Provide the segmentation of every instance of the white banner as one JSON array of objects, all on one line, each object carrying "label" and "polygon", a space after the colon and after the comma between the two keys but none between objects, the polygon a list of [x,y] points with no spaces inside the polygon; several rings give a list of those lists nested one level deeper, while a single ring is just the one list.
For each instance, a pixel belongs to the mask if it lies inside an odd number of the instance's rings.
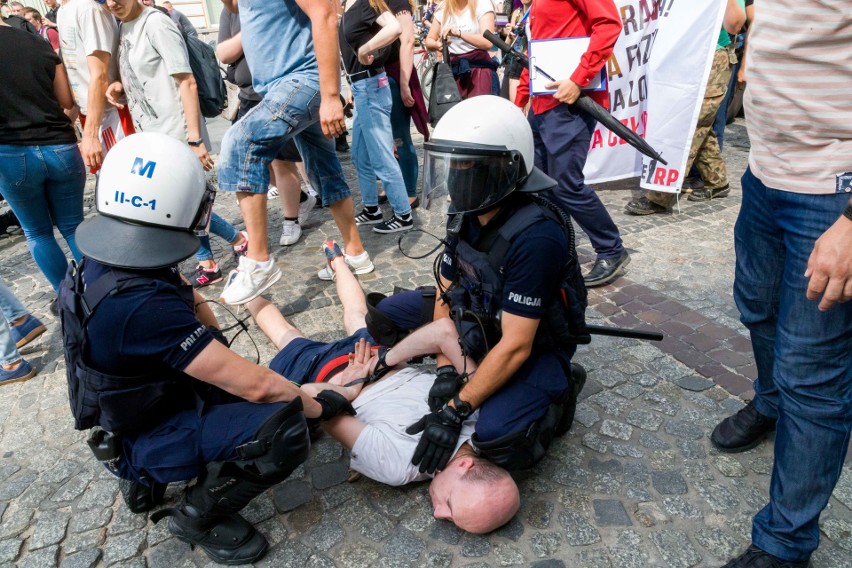
[{"label": "white banner", "polygon": [[641,187],[677,193],[682,185],[686,163],[717,41],[726,2],[722,0],[615,0],[622,20],[622,31],[608,65],[610,108],[611,114],[648,141],[669,164],[663,165],[642,156],[638,151],[604,127],[598,125],[593,135],[588,159],[584,171],[588,183],[599,183],[641,175]]}]

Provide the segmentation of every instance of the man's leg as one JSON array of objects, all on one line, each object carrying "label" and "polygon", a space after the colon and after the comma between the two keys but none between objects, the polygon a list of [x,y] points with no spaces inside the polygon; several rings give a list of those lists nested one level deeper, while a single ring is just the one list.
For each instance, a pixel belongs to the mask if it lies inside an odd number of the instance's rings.
[{"label": "man's leg", "polygon": [[258,326],[280,351],[294,339],[304,336],[299,329],[289,323],[277,307],[265,298],[259,296],[246,304],[255,322]]},{"label": "man's leg", "polygon": [[358,281],[345,261],[343,257],[336,257],[330,262],[337,276],[335,280],[337,293],[344,309],[343,320],[345,332],[350,335],[361,329],[366,328],[366,322],[367,306],[365,294]]},{"label": "man's leg", "polygon": [[774,379],[779,392],[779,409],[769,504],[754,519],[752,541],[761,549],[784,560],[806,561],[819,544],[818,520],[839,478],[848,448],[852,424],[852,303],[840,304],[828,311],[819,311],[816,301],[806,300],[808,280],[804,275],[815,240],[840,216],[849,199],[845,194],[805,195],[769,189],[775,196],[770,202],[783,235],[786,252],[778,316],[775,356]]}]

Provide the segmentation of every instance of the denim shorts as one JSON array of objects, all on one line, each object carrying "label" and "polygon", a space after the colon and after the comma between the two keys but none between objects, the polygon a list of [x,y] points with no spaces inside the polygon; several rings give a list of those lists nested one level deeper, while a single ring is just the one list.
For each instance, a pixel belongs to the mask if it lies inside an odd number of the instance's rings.
[{"label": "denim shorts", "polygon": [[219,190],[255,193],[266,193],[270,181],[268,166],[289,140],[294,139],[303,160],[312,185],[321,192],[323,203],[332,204],[351,195],[335,152],[334,140],[323,136],[319,120],[320,96],[317,86],[299,79],[279,82],[259,103],[229,129],[223,139],[218,172]]}]

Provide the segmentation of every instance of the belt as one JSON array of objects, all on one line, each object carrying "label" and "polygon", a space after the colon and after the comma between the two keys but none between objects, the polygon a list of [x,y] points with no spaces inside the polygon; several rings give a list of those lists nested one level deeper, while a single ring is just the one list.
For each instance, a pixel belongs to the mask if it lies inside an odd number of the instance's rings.
[{"label": "belt", "polygon": [[351,83],[357,82],[361,80],[373,77],[385,72],[384,67],[380,67],[373,69],[368,69],[348,75]]}]

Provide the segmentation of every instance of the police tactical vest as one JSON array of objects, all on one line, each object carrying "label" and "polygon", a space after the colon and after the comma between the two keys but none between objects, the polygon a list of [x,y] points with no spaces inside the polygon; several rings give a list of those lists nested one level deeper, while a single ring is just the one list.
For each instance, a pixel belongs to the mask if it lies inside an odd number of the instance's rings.
[{"label": "police tactical vest", "polygon": [[545,311],[537,330],[534,346],[552,350],[571,350],[578,344],[590,343],[590,339],[585,321],[587,294],[580,270],[574,243],[573,229],[567,216],[554,204],[539,196],[529,196],[534,200],[513,211],[502,211],[484,228],[475,248],[466,240],[467,222],[462,223],[457,244],[452,252],[452,262],[456,269],[456,278],[447,293],[451,306],[451,313],[455,319],[474,323],[480,327],[486,344],[478,347],[484,353],[496,344],[502,335],[500,320],[504,285],[506,278],[504,260],[515,239],[534,224],[545,222],[557,222],[566,234],[568,261],[562,270],[557,292]]},{"label": "police tactical vest", "polygon": [[[72,262],[60,287],[59,303],[68,385],[69,401],[77,430],[85,430],[98,426],[109,432],[126,435],[145,431],[181,410],[195,407],[196,399],[190,381],[165,378],[159,373],[119,376],[99,372],[86,364],[85,355],[88,351],[87,325],[104,298],[121,294],[129,290],[161,285],[162,281],[112,268],[88,286],[83,281],[82,274],[85,260],[78,266]],[[174,287],[174,292],[192,305],[193,301],[191,287]]]}]

